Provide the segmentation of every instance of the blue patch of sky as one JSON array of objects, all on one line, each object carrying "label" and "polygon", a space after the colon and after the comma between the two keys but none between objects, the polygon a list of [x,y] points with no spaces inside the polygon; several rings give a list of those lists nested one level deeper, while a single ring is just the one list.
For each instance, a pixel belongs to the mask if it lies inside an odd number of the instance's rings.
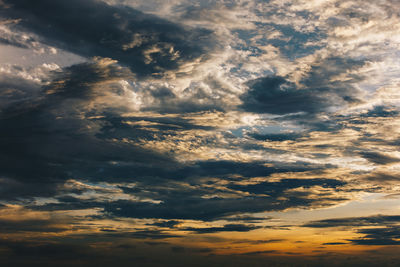
[{"label": "blue patch of sky", "polygon": [[263,45],[270,44],[280,49],[281,53],[291,60],[313,54],[324,46],[323,44],[315,45],[308,45],[309,42],[314,42],[317,44],[327,36],[322,31],[305,32],[301,32],[297,31],[290,26],[274,24],[265,24],[261,26],[272,27],[282,33],[283,38],[279,38],[266,40],[260,40],[261,42],[264,41],[265,43],[260,43]]},{"label": "blue patch of sky", "polygon": [[[280,49],[281,53],[290,60],[292,60],[312,54],[323,47],[325,45],[320,41],[324,39],[328,36],[322,31],[317,30],[312,32],[300,32],[289,26],[270,23],[255,22],[254,24],[257,26],[258,30],[242,30],[240,29],[233,31],[244,43],[236,45],[235,48],[247,51],[251,51],[253,53],[259,53],[258,48],[250,43],[252,38],[259,35],[259,29],[264,28],[277,30],[283,34],[275,38],[267,39],[260,38],[256,40],[256,45],[259,46],[272,45]],[[310,45],[310,41],[315,44]]]}]

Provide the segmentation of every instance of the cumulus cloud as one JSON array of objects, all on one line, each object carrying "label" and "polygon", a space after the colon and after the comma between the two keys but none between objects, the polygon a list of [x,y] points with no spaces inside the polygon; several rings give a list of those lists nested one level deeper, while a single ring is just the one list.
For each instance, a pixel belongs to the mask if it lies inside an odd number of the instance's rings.
[{"label": "cumulus cloud", "polygon": [[20,1],[4,1],[8,6],[6,16],[21,20],[15,27],[34,33],[41,37],[41,41],[86,57],[100,56],[112,58],[127,66],[139,76],[162,75],[165,70],[177,69],[185,62],[200,60],[206,56],[206,52],[212,50],[215,45],[211,31],[201,29],[188,29],[181,25],[175,24],[155,16],[146,14],[125,6],[112,6],[100,1],[74,1],[66,4],[62,1],[40,1],[34,4],[29,1],[22,0]]}]

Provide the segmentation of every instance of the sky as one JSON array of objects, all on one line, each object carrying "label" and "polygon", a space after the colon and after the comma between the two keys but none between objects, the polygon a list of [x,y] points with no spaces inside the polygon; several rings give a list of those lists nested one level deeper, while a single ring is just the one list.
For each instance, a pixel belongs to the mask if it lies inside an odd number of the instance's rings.
[{"label": "sky", "polygon": [[0,261],[9,266],[253,266],[397,266],[400,262],[400,59],[400,2],[396,0],[70,0],[0,0]]}]

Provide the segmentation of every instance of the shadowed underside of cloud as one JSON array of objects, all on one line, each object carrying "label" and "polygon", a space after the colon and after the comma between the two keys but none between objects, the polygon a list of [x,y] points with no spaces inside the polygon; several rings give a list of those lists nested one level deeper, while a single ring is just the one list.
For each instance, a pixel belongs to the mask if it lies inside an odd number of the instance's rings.
[{"label": "shadowed underside of cloud", "polygon": [[355,70],[363,66],[365,62],[336,57],[321,60],[315,64],[297,84],[290,81],[287,77],[275,76],[271,76],[260,78],[247,82],[249,90],[241,96],[242,103],[241,107],[246,111],[257,113],[267,113],[281,115],[297,113],[304,113],[310,116],[344,106],[360,102],[358,98],[359,91],[351,84],[363,79],[361,75],[354,74],[344,81],[332,81],[335,76],[341,74],[344,70]]},{"label": "shadowed underside of cloud", "polygon": [[69,227],[59,221],[54,221],[42,219],[32,219],[20,221],[16,221],[10,220],[0,219],[0,233],[4,234],[7,233],[18,233],[33,232],[52,233],[56,233],[65,231],[71,229]]},{"label": "shadowed underside of cloud", "polygon": [[374,228],[357,230],[357,232],[364,235],[362,238],[358,239],[354,239],[348,240],[358,245],[369,245],[378,246],[383,245],[381,246],[388,245],[400,245],[400,229],[398,226],[396,227]]},{"label": "shadowed underside of cloud", "polygon": [[0,111],[4,109],[9,108],[21,102],[21,100],[25,100],[37,97],[37,95],[41,90],[41,85],[37,84],[22,78],[14,74],[22,69],[17,66],[13,66],[8,73],[1,73],[0,78]]},{"label": "shadowed underside of cloud", "polygon": [[400,159],[395,157],[389,156],[381,153],[375,152],[361,152],[360,155],[364,158],[373,163],[383,165],[388,164],[395,163],[400,161]]},{"label": "shadowed underside of cloud", "polygon": [[316,95],[312,92],[300,90],[296,89],[294,84],[287,81],[282,77],[265,77],[253,81],[248,84],[250,88],[242,97],[243,103],[242,107],[247,111],[258,113],[286,114],[290,113],[305,112],[314,113],[325,107],[326,102],[320,96]]},{"label": "shadowed underside of cloud", "polygon": [[[182,118],[167,117],[123,116],[124,113],[130,111],[129,103],[124,103],[126,92],[115,86],[117,82],[132,74],[126,69],[107,59],[98,58],[92,62],[75,65],[54,73],[50,83],[45,86],[33,99],[21,99],[17,105],[3,108],[0,118],[0,124],[4,130],[0,134],[0,170],[3,199],[13,200],[36,197],[55,197],[58,202],[31,208],[45,210],[103,208],[108,215],[116,217],[213,220],[224,216],[248,212],[254,212],[320,205],[328,205],[345,200],[335,195],[334,191],[346,183],[334,179],[291,180],[282,180],[278,182],[268,182],[246,186],[230,184],[224,188],[218,185],[218,181],[233,182],[239,178],[266,177],[272,174],[290,172],[302,172],[330,168],[324,164],[320,166],[301,162],[288,164],[275,163],[273,167],[265,165],[265,161],[254,161],[246,162],[223,160],[208,160],[185,163],[177,162],[172,155],[167,155],[136,145],[138,139],[152,141],[156,129],[160,136],[165,135],[172,136],[180,131],[201,129],[206,131],[214,128],[197,125]],[[127,195],[162,202],[158,204],[136,201],[116,201],[106,202],[96,199],[79,199],[87,192],[73,189],[69,192],[64,185],[72,179],[93,183],[103,182],[122,183],[116,188]],[[310,188],[315,186],[332,189],[332,193],[323,193],[318,201],[310,198],[308,192],[290,192],[297,188]],[[138,121],[145,121],[151,123],[151,127],[134,124]],[[135,187],[124,186],[123,183],[136,183]],[[277,197],[284,199],[278,201]]]},{"label": "shadowed underside of cloud", "polygon": [[10,5],[2,13],[6,18],[12,16],[13,19],[22,19],[16,27],[24,29],[37,34],[48,44],[67,50],[85,57],[91,57],[98,56],[112,58],[127,66],[140,77],[144,76],[161,74],[167,70],[176,70],[182,64],[206,57],[206,52],[212,50],[215,46],[214,37],[210,31],[202,29],[188,29],[155,16],[146,14],[125,6],[111,6],[101,1],[91,0],[72,0],[67,2],[60,0],[41,0],[32,2],[28,0],[5,0],[4,3]]},{"label": "shadowed underside of cloud", "polygon": [[[90,120],[90,110],[86,109],[89,103],[98,96],[103,94],[107,83],[121,77],[124,73],[120,67],[113,65],[103,65],[99,62],[72,66],[64,72],[57,74],[53,82],[40,93],[38,97],[31,99],[22,99],[15,105],[1,109],[0,122],[2,130],[0,134],[0,170],[2,189],[2,198],[6,198],[34,196],[46,196],[54,194],[57,186],[63,183],[69,178],[76,176],[97,177],[101,176],[104,167],[113,166],[112,161],[119,161],[128,162],[132,168],[138,170],[142,167],[150,169],[153,164],[160,166],[169,163],[173,165],[174,160],[161,155],[157,151],[152,151],[105,137],[97,136],[108,122],[97,123]],[[118,113],[114,108],[114,114],[119,114],[125,107],[117,107]],[[82,116],[85,112],[89,113]]]},{"label": "shadowed underside of cloud", "polygon": [[102,229],[101,231],[104,233],[103,236],[115,238],[120,237],[126,237],[138,239],[146,239],[155,240],[173,238],[177,238],[182,237],[181,235],[173,234],[165,232],[160,230],[150,229],[141,230],[133,231],[122,231],[114,230]]},{"label": "shadowed underside of cloud", "polygon": [[[204,162],[182,167],[176,164],[174,168],[147,168],[139,162],[135,165],[119,166],[115,164],[109,167],[99,162],[103,171],[99,174],[94,173],[89,170],[80,168],[81,177],[92,177],[88,182],[104,181],[113,182],[117,180],[122,183],[113,189],[128,196],[149,201],[127,200],[102,201],[96,198],[83,197],[91,192],[84,188],[65,188],[59,187],[58,195],[54,195],[56,202],[38,206],[34,205],[28,205],[31,209],[44,211],[65,210],[74,210],[94,208],[104,209],[105,216],[112,218],[120,217],[137,218],[172,219],[192,219],[206,221],[221,220],[233,220],[225,216],[238,215],[245,213],[285,210],[291,208],[304,208],[333,205],[346,200],[344,196],[338,194],[346,183],[340,180],[328,179],[284,179],[278,182],[264,182],[248,185],[240,185],[238,179],[230,176],[240,175],[241,179],[249,179],[253,177],[262,177],[283,172],[292,172],[310,170],[306,167],[283,167],[282,169],[266,167],[260,163],[216,162]],[[242,221],[260,221],[260,218],[236,216],[235,220]],[[124,182],[134,183],[134,186],[124,185]],[[168,224],[161,223],[158,227],[168,226]],[[124,177],[124,179],[114,179],[110,177]]]},{"label": "shadowed underside of cloud", "polygon": [[[396,215],[375,215],[377,216],[363,217],[356,217],[333,219],[314,221],[304,224],[303,227],[320,228],[338,227],[355,228],[355,232],[364,235],[360,238],[356,239],[347,239],[354,244],[359,245],[384,246],[389,245],[400,245],[400,229],[399,231],[400,216]],[[335,242],[329,245],[335,245]]]},{"label": "shadowed underside of cloud", "polygon": [[365,179],[370,181],[382,183],[392,182],[396,182],[400,180],[400,179],[399,175],[390,173],[391,172],[375,172],[377,173],[372,173],[366,176]]},{"label": "shadowed underside of cloud", "polygon": [[182,228],[179,230],[194,232],[200,234],[214,233],[223,232],[247,232],[261,228],[253,225],[237,224],[228,224],[221,227],[217,227],[199,228],[190,227],[186,228]]},{"label": "shadowed underside of cloud", "polygon": [[85,258],[91,254],[86,247],[75,244],[47,243],[44,244],[39,242],[28,242],[18,241],[0,240],[0,247],[7,248],[12,254],[20,256],[23,255],[28,261],[33,259],[37,259],[38,256],[52,260],[59,259],[66,260],[71,260],[76,257]]},{"label": "shadowed underside of cloud", "polygon": [[334,188],[341,187],[347,183],[339,180],[331,179],[283,179],[278,182],[265,182],[256,184],[246,185],[234,185],[228,186],[233,189],[251,193],[266,194],[274,196],[275,194],[279,194],[283,191],[295,188],[309,188],[313,186],[320,186],[326,188]]},{"label": "shadowed underside of cloud", "polygon": [[379,106],[375,106],[375,107],[364,114],[363,114],[359,117],[367,117],[365,118],[372,117],[397,117],[395,116],[399,115],[399,111],[397,109],[393,109],[393,107],[388,106],[377,105]]},{"label": "shadowed underside of cloud", "polygon": [[286,133],[270,134],[266,134],[253,133],[249,134],[249,136],[257,140],[279,141],[294,140],[298,139],[298,138],[302,137],[302,134],[298,133]]},{"label": "shadowed underside of cloud", "polygon": [[[347,199],[335,195],[334,189],[340,181],[328,181],[333,184],[328,186],[326,180],[307,182],[298,181],[293,185],[288,186],[287,182],[273,183],[269,186],[265,183],[252,192],[250,196],[246,196],[249,190],[245,187],[236,189],[236,191],[210,183],[202,184],[201,182],[188,184],[177,183],[167,179],[160,180],[154,177],[145,179],[129,179],[136,182],[135,188],[120,187],[124,193],[140,199],[153,199],[154,203],[138,201],[123,200],[102,202],[97,199],[81,199],[80,195],[84,195],[86,191],[72,190],[75,196],[65,197],[56,197],[57,203],[51,203],[39,206],[29,205],[31,209],[44,211],[65,210],[76,210],[94,208],[104,209],[105,216],[109,218],[121,217],[134,218],[179,219],[190,219],[206,221],[221,220],[231,220],[225,216],[239,215],[243,213],[284,210],[291,208],[303,208],[334,205]],[[333,187],[330,193],[323,191],[319,193],[314,190],[310,192],[314,186]],[[252,217],[243,219],[239,216],[236,221],[255,221],[259,222],[266,219]],[[154,225],[161,227],[173,227],[179,223],[172,220],[172,223],[158,223]]]},{"label": "shadowed underside of cloud", "polygon": [[[107,215],[113,217],[152,218],[175,219],[192,219],[206,221],[211,221],[221,219],[225,216],[234,215],[244,213],[253,213],[267,211],[276,211],[285,210],[291,208],[304,208],[322,205],[327,206],[336,204],[347,199],[331,194],[322,194],[316,199],[306,192],[292,192],[282,188],[278,190],[271,189],[264,194],[248,196],[238,196],[234,198],[223,198],[219,197],[209,198],[203,198],[201,192],[195,192],[189,191],[185,193],[181,191],[175,191],[169,192],[169,195],[160,195],[164,190],[158,190],[154,198],[162,201],[160,204],[152,203],[125,201],[124,200],[108,203],[104,205],[104,210]],[[270,192],[271,196],[266,195]],[[157,194],[160,198],[156,198]]]},{"label": "shadowed underside of cloud", "polygon": [[173,228],[178,225],[180,224],[180,222],[175,220],[168,220],[166,221],[156,222],[148,225],[156,226],[164,228]]},{"label": "shadowed underside of cloud", "polygon": [[391,216],[385,215],[376,215],[378,216],[364,217],[352,217],[348,218],[330,219],[315,221],[310,222],[303,225],[305,227],[320,228],[331,227],[352,226],[356,227],[363,226],[372,226],[384,224],[391,224],[400,222],[400,216],[395,215]]}]

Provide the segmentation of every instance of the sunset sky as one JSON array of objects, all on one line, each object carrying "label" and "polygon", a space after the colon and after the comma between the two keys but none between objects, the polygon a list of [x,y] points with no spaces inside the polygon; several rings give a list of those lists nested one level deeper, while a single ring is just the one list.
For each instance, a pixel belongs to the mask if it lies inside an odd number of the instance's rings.
[{"label": "sunset sky", "polygon": [[137,266],[142,267],[183,266],[400,266],[400,2],[396,0],[65,0],[0,0],[0,262],[6,266]]}]

